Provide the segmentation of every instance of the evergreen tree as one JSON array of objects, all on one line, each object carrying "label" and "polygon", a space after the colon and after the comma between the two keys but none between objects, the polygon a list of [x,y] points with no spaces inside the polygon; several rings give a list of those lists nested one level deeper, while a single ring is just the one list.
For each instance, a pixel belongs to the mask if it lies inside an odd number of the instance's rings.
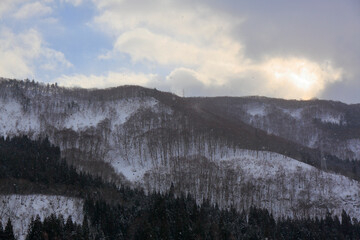
[{"label": "evergreen tree", "polygon": [[1,219],[0,222],[0,239],[3,239],[4,237],[4,233]]},{"label": "evergreen tree", "polygon": [[85,240],[89,239],[90,238],[90,234],[89,225],[87,214],[85,214],[82,225],[82,229],[81,230],[82,234],[82,238]]},{"label": "evergreen tree", "polygon": [[43,240],[42,234],[43,230],[43,225],[40,219],[39,215],[37,215],[36,218],[31,220],[29,227],[28,232],[26,239],[27,240]]},{"label": "evergreen tree", "polygon": [[351,226],[352,228],[351,220],[350,216],[347,214],[345,210],[342,210],[341,219],[342,219],[341,224],[341,231],[344,236],[350,237],[352,235],[351,232]]},{"label": "evergreen tree", "polygon": [[4,240],[15,240],[15,237],[13,232],[13,228],[10,218],[8,218],[8,221],[5,228],[4,233]]},{"label": "evergreen tree", "polygon": [[75,234],[75,227],[73,223],[72,218],[70,215],[67,219],[64,229],[64,239],[73,239],[73,237]]}]

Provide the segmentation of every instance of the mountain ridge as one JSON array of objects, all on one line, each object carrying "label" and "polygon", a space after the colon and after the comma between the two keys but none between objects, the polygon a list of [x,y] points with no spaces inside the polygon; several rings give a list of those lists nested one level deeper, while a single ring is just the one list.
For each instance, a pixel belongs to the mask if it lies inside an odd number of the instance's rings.
[{"label": "mountain ridge", "polygon": [[[9,80],[0,82],[0,134],[6,136],[29,135],[32,139],[48,137],[51,143],[60,147],[62,157],[78,169],[101,177],[105,180],[122,184],[126,182],[132,186],[143,188],[148,192],[157,191],[164,192],[174,183],[175,191],[179,194],[183,192],[190,193],[200,202],[206,197],[223,208],[233,205],[240,210],[254,205],[268,208],[277,216],[305,216],[315,212],[323,216],[326,212],[324,205],[339,214],[344,207],[353,216],[358,216],[359,182],[330,172],[331,170],[355,179],[359,178],[360,170],[359,161],[351,161],[335,156],[336,152],[328,151],[331,147],[321,149],[315,145],[311,148],[297,139],[289,139],[275,131],[271,133],[261,125],[262,121],[269,120],[267,124],[275,130],[279,124],[289,131],[295,130],[307,136],[302,125],[297,130],[296,125],[303,118],[310,128],[306,131],[310,137],[313,127],[318,132],[323,131],[318,126],[324,125],[326,138],[326,124],[315,122],[311,119],[312,109],[299,112],[281,111],[263,99],[270,101],[279,101],[258,97],[254,100],[243,98],[215,98],[182,98],[170,93],[141,87],[129,86],[99,90],[73,89],[62,88],[55,85],[43,85],[28,81],[23,82]],[[347,197],[342,195],[340,191],[342,184],[351,186]],[[327,117],[325,110],[316,110],[317,117]],[[259,175],[257,165],[263,168],[265,174]],[[331,120],[337,120],[335,112],[330,112]],[[283,119],[277,116],[288,116]],[[285,207],[280,211],[280,205]]]}]

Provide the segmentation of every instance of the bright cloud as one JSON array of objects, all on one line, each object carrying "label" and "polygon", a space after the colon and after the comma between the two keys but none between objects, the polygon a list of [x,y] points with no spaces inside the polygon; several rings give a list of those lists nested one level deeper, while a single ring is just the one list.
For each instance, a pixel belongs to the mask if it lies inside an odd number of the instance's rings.
[{"label": "bright cloud", "polygon": [[52,12],[52,8],[43,4],[43,3],[40,2],[38,0],[37,2],[29,3],[22,6],[14,15],[15,18],[20,19],[25,19],[33,17],[39,17],[50,14]]},{"label": "bright cloud", "polygon": [[[45,46],[42,38],[38,31],[31,29],[25,32],[18,34],[13,33],[10,29],[2,29],[0,32],[0,55],[3,56],[0,60],[0,74],[2,77],[19,78],[31,78],[35,76],[35,71],[41,63],[48,64],[48,68],[56,69],[57,68],[70,67],[71,63],[67,61],[64,55],[60,52]],[[45,64],[43,68],[46,68]]]},{"label": "bright cloud", "polygon": [[268,81],[266,82],[268,91],[287,98],[299,98],[308,99],[318,95],[323,90],[327,84],[332,83],[336,81],[340,81],[342,74],[342,70],[338,68],[335,68],[328,62],[321,64],[301,58],[272,58],[259,66],[261,71],[264,73],[265,77]]}]

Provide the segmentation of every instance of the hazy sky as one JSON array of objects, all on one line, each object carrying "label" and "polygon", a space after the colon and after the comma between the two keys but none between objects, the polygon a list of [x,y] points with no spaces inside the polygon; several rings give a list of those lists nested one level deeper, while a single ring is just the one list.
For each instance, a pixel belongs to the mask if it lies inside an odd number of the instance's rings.
[{"label": "hazy sky", "polygon": [[260,1],[222,0],[178,1],[156,0],[0,0],[0,76],[8,78],[29,79],[45,82],[56,82],[60,85],[103,88],[127,84],[135,84],[168,91],[187,96],[213,96],[228,95],[233,96],[262,95],[272,97],[306,99],[315,97],[327,99],[339,100],[350,103],[360,103],[360,0],[304,0],[292,1],[284,0]]}]

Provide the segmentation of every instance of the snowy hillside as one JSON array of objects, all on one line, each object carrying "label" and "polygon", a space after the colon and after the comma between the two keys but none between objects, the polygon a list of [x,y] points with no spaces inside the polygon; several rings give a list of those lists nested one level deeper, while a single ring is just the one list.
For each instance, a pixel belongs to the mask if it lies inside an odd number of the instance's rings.
[{"label": "snowy hillside", "polygon": [[196,102],[200,109],[225,118],[241,121],[266,132],[289,140],[310,148],[321,149],[321,151],[334,155],[342,159],[356,159],[360,160],[360,143],[360,105],[348,105],[338,102],[318,100],[301,101],[276,99],[261,97],[227,98],[219,98],[189,99],[190,103]]},{"label": "snowy hillside", "polygon": [[[135,87],[126,87],[102,90],[67,89],[28,82],[3,82],[0,88],[0,134],[7,136],[26,134],[33,138],[48,136],[50,142],[60,147],[62,156],[79,169],[99,175],[104,179],[113,181],[116,176],[124,177],[133,185],[142,187],[148,191],[156,190],[163,191],[170,188],[172,182],[177,192],[190,192],[199,202],[205,197],[225,208],[233,204],[238,210],[246,209],[253,205],[267,208],[276,216],[324,216],[327,210],[337,213],[344,209],[352,216],[360,218],[359,183],[346,177],[325,172],[299,161],[320,162],[320,155],[293,144],[258,131],[248,126],[239,128],[216,118],[200,105],[199,109],[192,111],[193,103],[189,105],[178,97],[154,90]],[[349,121],[335,111],[330,116],[322,110],[314,117],[319,119],[315,124],[306,107],[277,107],[256,102],[244,105],[233,105],[231,122],[243,121],[271,133],[289,138],[293,136],[298,141],[314,147],[319,144],[318,139],[325,136],[323,130],[315,125]],[[347,140],[349,145],[347,155],[358,155],[359,139],[355,137]],[[285,156],[291,149],[287,147],[300,148],[292,151],[291,155]],[[267,151],[271,147],[284,154]],[[306,134],[303,129],[308,127],[312,134]],[[341,142],[337,146],[338,151],[343,146]],[[267,146],[263,145],[265,137],[268,142]],[[217,104],[210,104],[216,110]],[[246,149],[242,146],[249,146],[252,150]],[[259,148],[265,151],[254,151]],[[287,145],[275,146],[282,143]]]},{"label": "snowy hillside", "polygon": [[83,202],[81,199],[71,198],[60,196],[32,195],[0,195],[0,219],[4,226],[9,218],[11,219],[16,239],[20,240],[24,240],[32,217],[35,218],[38,214],[42,220],[52,214],[57,216],[62,215],[65,220],[71,215],[73,221],[77,223],[81,224],[83,220]]},{"label": "snowy hillside", "polygon": [[344,208],[352,217],[360,217],[360,183],[343,176],[331,173],[327,173],[306,164],[279,154],[263,151],[238,150],[234,151],[230,150],[212,161],[205,158],[195,157],[191,160],[181,159],[175,160],[167,167],[157,167],[152,169],[145,174],[143,185],[147,186],[149,191],[156,190],[164,190],[172,182],[178,192],[189,192],[199,200],[208,199],[218,203],[220,207],[227,207],[234,206],[238,209],[247,209],[252,205],[269,209],[275,217],[288,216],[296,217],[315,216],[325,216],[327,211],[339,215]]}]

